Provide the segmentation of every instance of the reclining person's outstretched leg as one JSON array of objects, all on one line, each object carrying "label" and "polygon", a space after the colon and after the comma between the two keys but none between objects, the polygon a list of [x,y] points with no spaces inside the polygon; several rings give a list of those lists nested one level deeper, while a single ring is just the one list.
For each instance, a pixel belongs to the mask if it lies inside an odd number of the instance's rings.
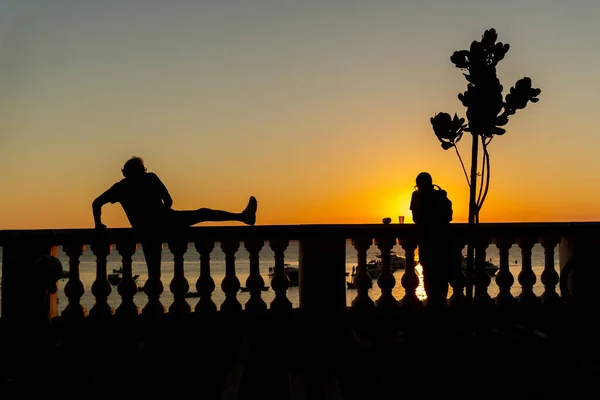
[{"label": "reclining person's outstretched leg", "polygon": [[215,210],[207,208],[202,208],[194,210],[173,211],[178,225],[183,226],[191,226],[203,222],[237,221],[252,226],[256,223],[257,199],[252,195],[245,209],[241,213],[236,213],[220,210]]}]

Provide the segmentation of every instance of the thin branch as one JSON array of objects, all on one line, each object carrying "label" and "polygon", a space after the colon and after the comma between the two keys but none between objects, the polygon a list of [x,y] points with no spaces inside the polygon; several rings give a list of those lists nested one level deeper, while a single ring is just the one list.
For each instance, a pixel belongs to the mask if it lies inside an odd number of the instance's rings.
[{"label": "thin branch", "polygon": [[452,147],[454,147],[457,155],[459,159],[465,176],[468,185],[470,188],[471,183],[470,183],[469,179],[464,163],[456,145],[456,144]]},{"label": "thin branch", "polygon": [[484,147],[484,157],[486,160],[487,168],[486,182],[484,194],[478,207],[480,208],[483,204],[488,193],[490,178],[491,174],[489,153],[487,149],[487,144],[489,144],[489,141]]},{"label": "thin branch", "polygon": [[[482,148],[483,152],[482,163],[482,177],[480,189],[477,201],[476,203],[479,210],[481,208],[485,199],[489,185],[490,161],[489,156],[489,152],[487,151],[487,147],[493,138],[493,136],[487,139],[482,139]],[[484,177],[486,181],[484,190]]]},{"label": "thin branch", "polygon": [[490,162],[490,158],[486,148],[487,171],[487,176],[485,190],[484,194],[481,201],[481,205],[483,205],[483,203],[485,200],[488,193],[489,185],[491,175]]},{"label": "thin branch", "polygon": [[481,198],[483,191],[484,184],[485,168],[486,167],[485,156],[486,146],[485,139],[482,139],[481,144],[484,155],[482,158],[481,177],[479,190],[479,194],[478,194],[476,203],[477,207],[477,213],[479,213],[479,206]]}]

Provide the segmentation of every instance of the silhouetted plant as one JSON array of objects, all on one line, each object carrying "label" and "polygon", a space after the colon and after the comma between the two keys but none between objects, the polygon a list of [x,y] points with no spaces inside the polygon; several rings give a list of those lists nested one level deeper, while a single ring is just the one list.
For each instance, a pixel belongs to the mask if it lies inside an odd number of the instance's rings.
[{"label": "silhouetted plant", "polygon": [[[529,77],[520,78],[503,99],[503,88],[496,74],[496,66],[505,56],[510,46],[497,41],[497,32],[492,28],[483,34],[481,41],[473,41],[469,50],[454,51],[450,59],[457,68],[461,69],[468,83],[466,92],[458,94],[458,98],[466,108],[467,123],[455,113],[453,118],[447,113],[439,113],[430,119],[435,134],[440,141],[444,150],[454,148],[460,160],[470,191],[469,222],[479,222],[479,212],[488,193],[490,177],[490,165],[488,147],[495,135],[503,135],[506,131],[503,127],[508,123],[509,117],[527,106],[528,102],[537,102],[541,90],[533,87]],[[468,176],[461,156],[456,145],[462,137],[464,132],[469,132],[473,137],[473,148],[471,164],[471,177]],[[481,184],[477,195],[477,160],[478,138],[481,138],[483,157],[481,171]]]}]

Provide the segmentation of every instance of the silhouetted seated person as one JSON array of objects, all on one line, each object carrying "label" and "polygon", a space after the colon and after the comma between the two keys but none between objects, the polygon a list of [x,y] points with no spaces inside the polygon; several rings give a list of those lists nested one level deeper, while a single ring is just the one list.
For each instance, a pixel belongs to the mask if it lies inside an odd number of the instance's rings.
[{"label": "silhouetted seated person", "polygon": [[419,261],[423,268],[424,286],[427,296],[427,306],[445,306],[448,292],[448,285],[450,276],[449,249],[450,239],[448,233],[449,223],[452,219],[452,204],[445,191],[438,186],[433,184],[431,174],[423,172],[416,177],[416,189],[412,195],[410,208],[412,212],[413,220],[418,228]]},{"label": "silhouetted seated person", "polygon": [[237,221],[253,226],[256,220],[257,202],[252,195],[246,207],[242,212],[238,213],[202,208],[195,210],[172,210],[173,201],[167,189],[156,174],[147,171],[142,158],[132,157],[124,165],[122,171],[124,178],[116,183],[94,200],[92,204],[94,220],[96,229],[102,229],[107,227],[101,222],[101,207],[108,203],[120,203],[137,237],[141,238],[142,247],[149,270],[149,279],[159,277],[163,238],[179,232],[188,227],[202,222],[215,221]]}]

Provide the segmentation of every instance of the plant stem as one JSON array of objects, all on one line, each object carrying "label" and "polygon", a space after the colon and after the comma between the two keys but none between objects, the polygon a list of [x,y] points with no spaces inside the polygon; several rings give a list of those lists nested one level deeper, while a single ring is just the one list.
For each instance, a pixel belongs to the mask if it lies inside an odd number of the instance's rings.
[{"label": "plant stem", "polygon": [[466,287],[465,294],[470,303],[473,299],[473,277],[475,249],[474,250],[476,236],[475,225],[476,195],[477,171],[478,141],[478,134],[472,131],[472,149],[471,170],[470,191],[469,214],[468,224],[469,228],[467,256],[466,281]]},{"label": "plant stem", "polygon": [[486,147],[485,141],[486,140],[482,139],[482,146],[483,152],[481,174],[481,179],[479,187],[479,193],[478,195],[476,205],[477,203],[476,213],[477,211],[476,217],[478,223],[478,218],[480,209],[481,199],[483,192],[484,184],[485,180],[484,178],[486,174],[486,159],[485,155]]},{"label": "plant stem", "polygon": [[484,202],[488,192],[491,173],[490,166],[490,160],[489,153],[487,149],[487,144],[488,146],[489,142],[483,146],[484,155],[484,159],[486,160],[487,167],[486,165],[486,180],[485,189],[482,197],[478,205],[478,209],[482,209],[481,208]]},{"label": "plant stem", "polygon": [[470,182],[464,163],[456,145],[454,145],[455,150],[461,164],[466,180],[468,185],[470,186]]}]

